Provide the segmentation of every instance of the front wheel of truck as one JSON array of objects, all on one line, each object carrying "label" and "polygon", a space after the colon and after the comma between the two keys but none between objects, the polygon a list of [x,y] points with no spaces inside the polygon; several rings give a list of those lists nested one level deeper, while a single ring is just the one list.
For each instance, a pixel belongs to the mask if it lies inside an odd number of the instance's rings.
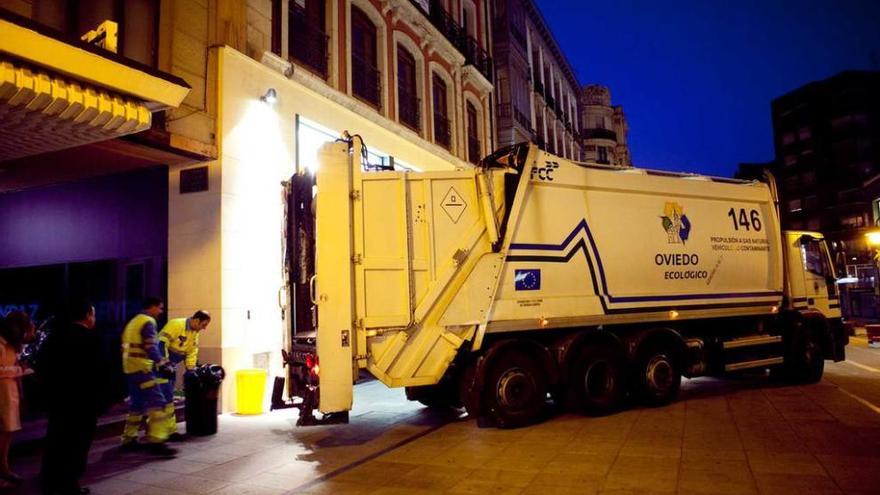
[{"label": "front wheel of truck", "polygon": [[820,382],[824,372],[824,357],[821,345],[815,334],[810,328],[805,326],[800,328],[800,331],[793,335],[794,340],[787,353],[783,367],[786,376],[791,382],[804,384]]},{"label": "front wheel of truck", "polygon": [[486,376],[485,387],[485,413],[499,428],[515,428],[531,424],[541,419],[545,409],[548,388],[543,369],[535,359],[518,350],[508,350],[495,358]]}]

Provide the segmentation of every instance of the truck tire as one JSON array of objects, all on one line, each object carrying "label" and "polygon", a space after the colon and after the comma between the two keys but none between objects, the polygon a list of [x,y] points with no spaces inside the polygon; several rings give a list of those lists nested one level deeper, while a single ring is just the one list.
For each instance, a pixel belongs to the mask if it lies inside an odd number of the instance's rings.
[{"label": "truck tire", "polygon": [[500,428],[514,428],[532,424],[541,418],[545,410],[548,387],[544,371],[535,359],[518,350],[508,350],[497,356],[491,364],[484,383],[484,411],[488,418]]},{"label": "truck tire", "polygon": [[585,344],[573,358],[570,364],[566,389],[566,401],[568,408],[587,415],[602,415],[611,413],[620,408],[625,397],[624,359],[622,352],[614,346],[607,344],[601,344],[595,345]]},{"label": "truck tire", "polygon": [[794,335],[794,341],[787,354],[783,366],[787,379],[792,382],[803,384],[816,383],[820,381],[824,372],[824,357],[821,345],[814,332],[805,326],[801,331]]},{"label": "truck tire", "polygon": [[635,396],[644,404],[650,406],[660,406],[665,405],[673,401],[679,393],[682,375],[681,360],[676,351],[670,344],[662,342],[648,344],[646,348],[638,353],[633,383]]}]

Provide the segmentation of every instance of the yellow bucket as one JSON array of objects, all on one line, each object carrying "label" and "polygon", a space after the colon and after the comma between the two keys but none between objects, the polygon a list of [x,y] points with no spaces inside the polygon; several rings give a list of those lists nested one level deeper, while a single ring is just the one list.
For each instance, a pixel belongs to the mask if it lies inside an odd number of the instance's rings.
[{"label": "yellow bucket", "polygon": [[244,415],[255,415],[263,413],[263,401],[268,371],[261,369],[241,369],[236,372],[236,413]]}]

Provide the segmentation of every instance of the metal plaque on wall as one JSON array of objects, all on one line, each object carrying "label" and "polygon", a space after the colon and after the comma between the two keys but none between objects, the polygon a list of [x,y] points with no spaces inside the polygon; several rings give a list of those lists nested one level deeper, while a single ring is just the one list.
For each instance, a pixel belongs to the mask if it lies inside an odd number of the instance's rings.
[{"label": "metal plaque on wall", "polygon": [[206,191],[209,189],[209,180],[208,167],[206,166],[201,167],[186,169],[180,171],[180,193],[182,194]]}]

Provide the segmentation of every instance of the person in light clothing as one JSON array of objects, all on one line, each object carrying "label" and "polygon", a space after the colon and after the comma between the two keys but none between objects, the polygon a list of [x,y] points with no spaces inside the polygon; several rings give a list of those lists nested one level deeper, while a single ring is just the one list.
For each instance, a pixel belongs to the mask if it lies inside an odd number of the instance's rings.
[{"label": "person in light clothing", "polygon": [[24,369],[18,364],[18,355],[21,351],[23,344],[34,335],[34,326],[27,314],[20,311],[13,311],[8,314],[5,319],[0,319],[0,488],[12,486],[21,482],[22,478],[11,470],[8,461],[8,455],[13,432],[21,430],[20,409],[20,390],[19,380],[25,373]]}]

